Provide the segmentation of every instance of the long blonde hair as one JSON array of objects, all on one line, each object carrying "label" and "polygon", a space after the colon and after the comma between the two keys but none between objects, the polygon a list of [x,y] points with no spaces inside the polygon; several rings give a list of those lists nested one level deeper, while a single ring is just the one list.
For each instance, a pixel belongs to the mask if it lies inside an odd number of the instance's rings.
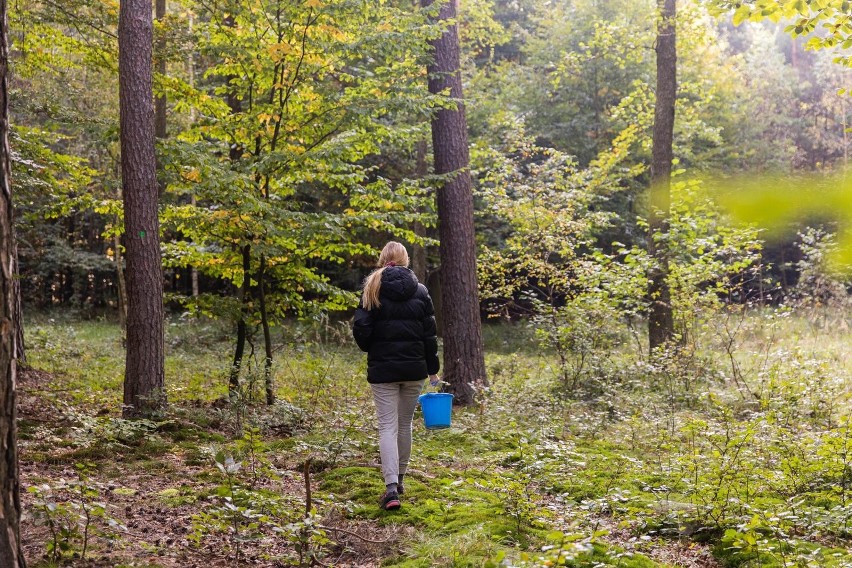
[{"label": "long blonde hair", "polygon": [[371,273],[365,280],[363,288],[362,303],[364,309],[369,310],[381,307],[380,298],[381,278],[385,268],[392,266],[398,266],[409,267],[409,257],[406,248],[401,243],[394,241],[390,241],[385,245],[380,254],[377,265],[379,267]]}]

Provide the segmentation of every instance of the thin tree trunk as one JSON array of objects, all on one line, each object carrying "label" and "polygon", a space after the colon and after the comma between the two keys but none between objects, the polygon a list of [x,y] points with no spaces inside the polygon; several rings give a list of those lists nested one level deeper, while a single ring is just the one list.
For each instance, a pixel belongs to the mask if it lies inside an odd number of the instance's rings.
[{"label": "thin tree trunk", "polygon": [[[436,110],[432,120],[432,134],[436,174],[445,176],[445,180],[437,190],[441,267],[440,272],[443,318],[444,360],[444,379],[449,383],[448,390],[454,394],[456,403],[466,405],[473,404],[476,387],[487,384],[482,342],[477,283],[473,211],[472,184],[469,167],[469,153],[467,128],[461,81],[458,26],[454,23],[437,39],[432,42],[434,61],[428,65],[429,91],[435,95],[448,90],[457,108]],[[459,0],[451,0],[441,7],[439,18],[443,20],[456,20]],[[422,0],[422,5],[427,8],[435,0]]]},{"label": "thin tree trunk", "polygon": [[658,0],[658,29],[656,45],[657,81],[652,156],[648,248],[654,263],[650,276],[649,293],[650,306],[649,323],[649,344],[651,353],[671,342],[674,337],[674,324],[670,288],[668,283],[669,269],[668,237],[671,196],[671,173],[673,157],[673,134],[677,85],[676,70],[676,0]]},{"label": "thin tree trunk", "polygon": [[272,373],[273,357],[271,336],[267,309],[264,282],[265,278],[266,262],[265,255],[261,255],[258,273],[258,296],[261,321],[264,339],[265,358],[264,363],[264,380],[266,400],[267,405],[272,405],[275,401],[274,387]]},{"label": "thin tree trunk", "polygon": [[[237,396],[240,383],[240,374],[245,351],[245,346],[247,339],[247,321],[249,310],[251,267],[251,244],[244,244],[241,248],[243,273],[244,277],[242,285],[237,293],[240,309],[240,315],[237,325],[237,335],[234,356],[229,379],[229,398],[233,399]],[[240,99],[233,90],[228,90],[226,97],[226,102],[233,114],[239,114],[242,110],[242,104]],[[238,162],[243,154],[243,147],[234,140],[229,151],[229,159],[234,163]],[[232,27],[236,24],[231,13],[226,13],[223,21],[225,26]],[[226,84],[230,84],[231,77],[227,77]]]},{"label": "thin tree trunk", "polygon": [[234,357],[229,379],[229,397],[233,399],[237,395],[240,384],[240,373],[245,350],[245,346],[247,337],[247,328],[248,306],[250,293],[251,267],[251,245],[247,244],[241,248],[242,256],[243,282],[238,292],[238,300],[240,304],[240,316],[237,325],[237,334]]},{"label": "thin tree trunk", "polygon": [[124,389],[125,416],[147,415],[160,410],[165,406],[164,376],[163,286],[159,237],[158,204],[154,131],[154,109],[152,89],[152,13],[150,0],[121,0],[119,16],[119,64],[121,159],[125,225],[127,297],[128,301],[127,344]]},{"label": "thin tree trunk", "polygon": [[[273,355],[268,310],[266,301],[265,288],[266,255],[261,253],[259,262],[258,277],[258,295],[261,323],[264,339],[264,382],[266,403],[271,406],[275,401],[274,388],[272,372],[273,360]],[[281,130],[281,119],[285,114],[285,110],[289,96],[277,81],[278,73],[284,71],[280,65],[276,65],[273,74],[274,80],[269,93],[268,103],[271,105],[277,101],[279,117],[276,121],[273,135],[269,143],[269,152],[275,151]],[[261,184],[262,176],[258,173],[256,179],[257,186],[265,200],[269,201],[270,197],[269,191],[270,177],[267,173]],[[284,38],[284,28],[282,24],[282,12],[279,4],[276,14],[277,42],[282,42]],[[261,139],[258,135],[255,141],[255,148],[254,159],[260,159],[262,148]],[[303,39],[307,37],[309,27],[313,24],[310,15],[305,24]],[[295,75],[291,80],[295,82],[301,67],[300,63],[294,70]],[[302,51],[302,58],[306,54]]]},{"label": "thin tree trunk", "polygon": [[[197,268],[194,266],[190,266],[191,292],[192,298],[199,297],[199,276]],[[191,195],[191,204],[193,207],[196,206],[196,199],[195,195]]]},{"label": "thin tree trunk", "polygon": [[[191,51],[187,60],[187,69],[188,83],[191,87],[195,88],[195,70],[194,51]],[[190,266],[191,289],[191,293],[194,298],[199,296],[199,278],[198,269],[194,266]],[[190,124],[194,125],[196,118],[196,111],[194,105],[190,109]],[[191,35],[194,24],[194,19],[192,14],[189,15],[188,28]],[[190,197],[191,204],[194,208],[197,203],[197,198],[193,192]]]},{"label": "thin tree trunk", "polygon": [[[233,89],[228,89],[226,96],[226,102],[232,114],[236,115],[242,112],[242,104],[241,100]],[[229,158],[232,162],[236,162],[241,159],[243,152],[243,148],[234,139],[229,150]],[[228,27],[234,27],[235,23],[232,15],[229,13],[224,16],[223,24]],[[231,81],[235,76],[228,76],[225,81],[226,85],[230,85]]]},{"label": "thin tree trunk", "polygon": [[15,284],[15,249],[11,184],[11,168],[8,136],[9,132],[7,79],[8,63],[7,1],[0,0],[0,300],[0,372],[2,376],[0,380],[0,566],[11,568],[25,568],[25,561],[20,540],[20,527],[21,507],[19,494],[20,488],[16,432],[16,342],[18,322],[14,317],[19,299],[15,297],[20,288]]}]

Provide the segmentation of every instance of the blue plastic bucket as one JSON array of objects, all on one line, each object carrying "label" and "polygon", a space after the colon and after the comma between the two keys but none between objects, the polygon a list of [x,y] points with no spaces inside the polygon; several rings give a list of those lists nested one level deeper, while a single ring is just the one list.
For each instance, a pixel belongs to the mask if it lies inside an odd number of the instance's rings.
[{"label": "blue plastic bucket", "polygon": [[453,395],[448,393],[428,393],[419,396],[419,401],[421,405],[423,414],[425,427],[428,429],[440,429],[449,428],[451,424],[451,415]]}]

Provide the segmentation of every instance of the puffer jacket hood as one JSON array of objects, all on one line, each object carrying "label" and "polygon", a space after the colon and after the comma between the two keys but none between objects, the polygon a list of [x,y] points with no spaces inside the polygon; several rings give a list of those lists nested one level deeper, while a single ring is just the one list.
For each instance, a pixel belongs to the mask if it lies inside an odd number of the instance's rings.
[{"label": "puffer jacket hood", "polygon": [[395,301],[403,301],[412,297],[418,289],[418,281],[413,271],[405,267],[398,266],[386,267],[382,273],[381,280],[380,297],[386,297]]}]

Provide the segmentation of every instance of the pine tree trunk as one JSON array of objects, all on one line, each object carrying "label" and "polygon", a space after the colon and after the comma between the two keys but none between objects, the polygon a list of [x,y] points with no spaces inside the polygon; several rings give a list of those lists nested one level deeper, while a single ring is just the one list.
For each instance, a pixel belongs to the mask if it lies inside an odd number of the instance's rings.
[{"label": "pine tree trunk", "polygon": [[[456,103],[456,108],[438,110],[432,118],[432,134],[436,174],[446,176],[437,193],[441,267],[440,272],[443,318],[444,362],[444,380],[449,383],[448,390],[453,393],[457,404],[468,405],[474,402],[475,388],[487,384],[482,343],[477,283],[473,210],[472,184],[469,167],[469,153],[467,128],[461,81],[458,27],[454,24],[446,29],[440,38],[432,42],[434,61],[428,66],[429,90],[434,95],[448,90]],[[444,20],[456,20],[458,0],[450,0],[441,9],[439,19]],[[421,0],[424,7],[431,5],[434,0]]]},{"label": "pine tree trunk", "polygon": [[0,0],[0,300],[0,385],[0,566],[7,568],[25,568],[25,561],[20,541],[20,523],[21,509],[19,491],[19,473],[16,440],[16,340],[18,323],[14,317],[18,300],[15,295],[19,288],[15,283],[15,244],[13,230],[13,213],[11,189],[11,167],[8,137],[9,131],[7,77],[8,67],[7,0]]},{"label": "pine tree trunk", "polygon": [[677,85],[676,70],[676,0],[658,0],[658,31],[656,44],[657,64],[657,84],[653,135],[648,248],[654,263],[650,276],[649,295],[650,303],[649,326],[649,342],[651,354],[674,339],[674,326],[670,290],[668,282],[669,270],[669,258],[668,241],[670,206],[671,174],[673,155],[673,134]]},{"label": "pine tree trunk", "polygon": [[126,281],[128,305],[127,326],[127,343],[124,392],[125,416],[148,415],[161,409],[165,404],[164,378],[163,287],[159,238],[158,205],[154,132],[154,109],[152,89],[152,8],[150,0],[121,0],[119,16],[119,84],[122,180],[125,224],[126,264]]}]

